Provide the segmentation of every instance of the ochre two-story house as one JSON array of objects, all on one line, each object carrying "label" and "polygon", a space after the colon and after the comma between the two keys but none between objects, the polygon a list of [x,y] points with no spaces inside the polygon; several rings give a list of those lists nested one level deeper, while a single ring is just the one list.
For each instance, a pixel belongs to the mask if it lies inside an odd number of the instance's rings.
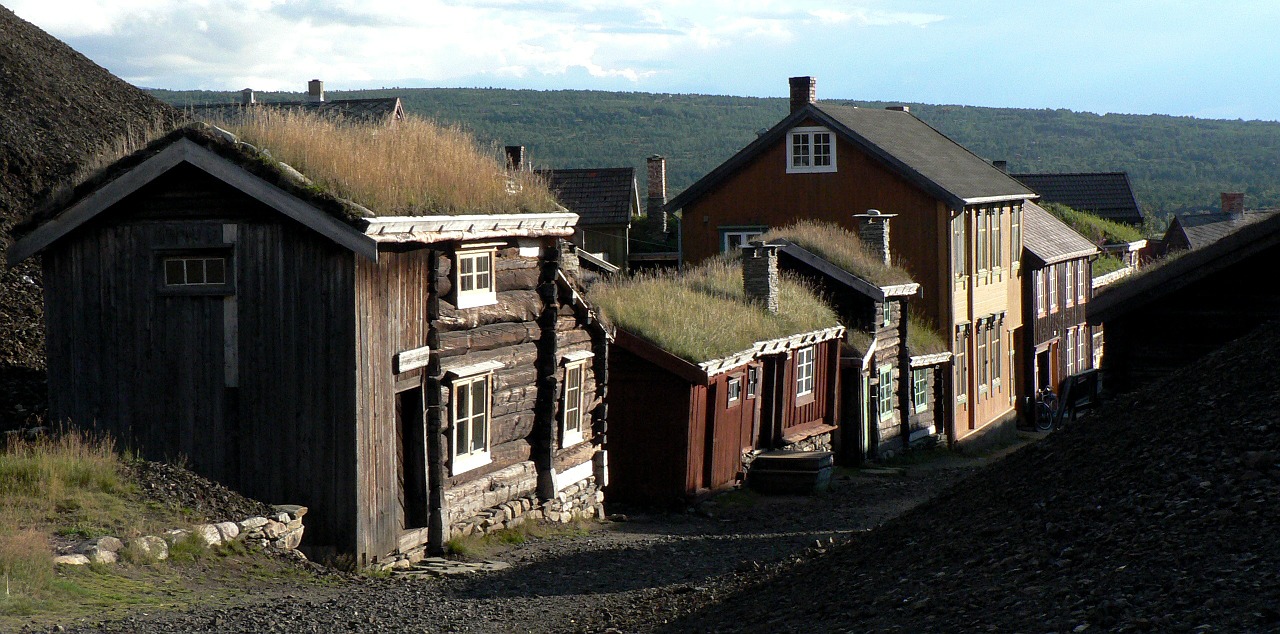
[{"label": "ochre two-story house", "polygon": [[950,441],[961,440],[1013,418],[1021,389],[1013,375],[1021,347],[1016,344],[1022,320],[1021,269],[1021,205],[1036,196],[1031,190],[912,115],[905,106],[885,110],[817,103],[814,78],[799,77],[791,79],[791,112],[787,117],[671,201],[668,211],[682,210],[683,258],[690,264],[745,243],[755,235],[802,218],[828,220],[856,230],[855,215],[873,208],[898,217],[891,229],[892,256],[921,284],[923,296],[916,305],[926,320],[947,335],[955,361],[949,394],[954,406],[945,425]]}]

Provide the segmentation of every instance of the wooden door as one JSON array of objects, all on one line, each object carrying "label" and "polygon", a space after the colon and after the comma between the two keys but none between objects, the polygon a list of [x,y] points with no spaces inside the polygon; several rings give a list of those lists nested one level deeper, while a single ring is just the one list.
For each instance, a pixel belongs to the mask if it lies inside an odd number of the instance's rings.
[{"label": "wooden door", "polygon": [[423,394],[421,386],[396,393],[395,403],[397,454],[397,510],[400,529],[421,528],[427,525],[429,515],[426,476],[426,443]]}]

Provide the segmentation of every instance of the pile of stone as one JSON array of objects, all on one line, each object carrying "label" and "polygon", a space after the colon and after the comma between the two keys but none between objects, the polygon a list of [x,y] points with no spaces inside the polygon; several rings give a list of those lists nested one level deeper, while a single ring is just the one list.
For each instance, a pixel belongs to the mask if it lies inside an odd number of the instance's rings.
[{"label": "pile of stone", "polygon": [[270,548],[303,556],[297,550],[304,532],[302,518],[308,511],[307,507],[296,505],[278,505],[273,507],[275,514],[270,517],[255,516],[236,522],[224,522],[197,525],[191,529],[171,529],[161,536],[144,535],[124,541],[114,536],[97,537],[77,544],[70,553],[57,556],[53,562],[63,565],[86,565],[92,563],[110,564],[118,561],[124,548],[133,549],[142,559],[158,561],[168,559],[170,547],[189,538],[194,533],[207,548],[235,541],[253,542],[264,548]]}]

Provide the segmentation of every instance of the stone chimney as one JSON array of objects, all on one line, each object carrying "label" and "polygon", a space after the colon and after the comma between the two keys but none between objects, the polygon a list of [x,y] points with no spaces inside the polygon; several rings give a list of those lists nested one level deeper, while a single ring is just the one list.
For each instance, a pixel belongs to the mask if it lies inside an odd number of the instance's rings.
[{"label": "stone chimney", "polygon": [[751,242],[749,246],[742,249],[742,261],[744,292],[749,301],[760,304],[771,313],[779,313],[779,294],[780,280],[777,259],[778,247],[758,240]]},{"label": "stone chimney", "polygon": [[855,218],[859,219],[859,225],[858,234],[863,244],[874,254],[879,255],[885,265],[891,264],[889,220],[897,214],[884,214],[875,209],[868,209],[865,214],[854,214]]},{"label": "stone chimney", "polygon": [[1234,220],[1243,219],[1244,210],[1244,193],[1240,192],[1223,192],[1221,195],[1221,212],[1227,214]]},{"label": "stone chimney", "polygon": [[507,169],[514,171],[524,171],[530,167],[527,165],[525,145],[507,145],[505,149],[507,160]]},{"label": "stone chimney", "polygon": [[816,102],[816,78],[809,76],[801,76],[789,78],[790,90],[790,112],[795,112],[805,107],[805,106]]},{"label": "stone chimney", "polygon": [[1007,161],[1003,160],[993,160],[993,166],[1001,172],[1007,174]]},{"label": "stone chimney", "polygon": [[651,219],[656,217],[661,219],[661,231],[665,234],[668,230],[667,216],[664,209],[667,199],[665,168],[665,157],[658,155],[653,155],[647,158],[647,214]]},{"label": "stone chimney", "polygon": [[255,97],[254,90],[250,88],[246,88],[241,90],[241,104],[246,105],[251,105],[256,102]]},{"label": "stone chimney", "polygon": [[884,109],[891,111],[905,112],[908,113],[910,112],[910,107],[905,105],[895,105],[893,106],[888,106]]},{"label": "stone chimney", "polygon": [[325,101],[324,94],[324,84],[322,80],[318,79],[313,79],[308,82],[308,91],[307,102],[321,102]]}]

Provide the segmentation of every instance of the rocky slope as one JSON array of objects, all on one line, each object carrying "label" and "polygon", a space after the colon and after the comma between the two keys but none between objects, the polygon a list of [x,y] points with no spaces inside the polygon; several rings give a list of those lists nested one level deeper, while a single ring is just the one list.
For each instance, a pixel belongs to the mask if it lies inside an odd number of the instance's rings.
[{"label": "rocky slope", "polygon": [[32,421],[45,407],[42,295],[39,262],[35,257],[12,268],[3,264],[11,229],[51,190],[61,184],[105,145],[131,129],[138,130],[180,113],[118,78],[46,33],[0,6],[0,396],[0,429],[13,428]]}]

